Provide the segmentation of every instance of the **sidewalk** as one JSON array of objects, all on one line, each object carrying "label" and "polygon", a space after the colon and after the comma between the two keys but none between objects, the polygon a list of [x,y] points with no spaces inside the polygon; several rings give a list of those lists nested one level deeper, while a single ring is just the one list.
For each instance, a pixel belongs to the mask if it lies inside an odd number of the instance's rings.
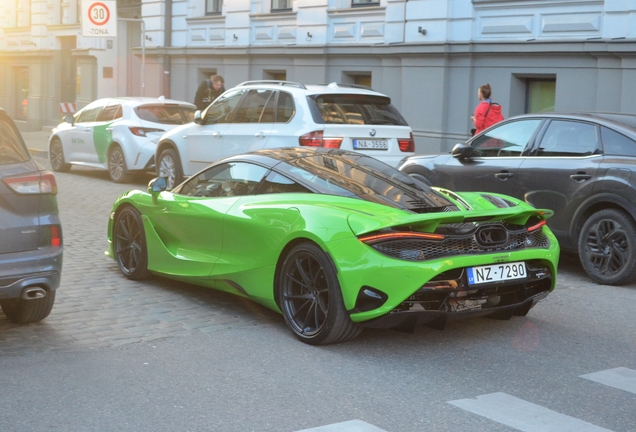
[{"label": "sidewalk", "polygon": [[32,155],[37,156],[48,158],[48,143],[50,135],[50,130],[46,131],[20,132],[23,138],[27,147]]}]

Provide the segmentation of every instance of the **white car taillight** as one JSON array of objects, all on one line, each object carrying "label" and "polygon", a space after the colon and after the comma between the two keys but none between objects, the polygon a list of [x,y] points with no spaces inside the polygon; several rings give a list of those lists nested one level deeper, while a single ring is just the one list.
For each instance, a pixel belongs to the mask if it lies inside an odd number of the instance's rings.
[{"label": "white car taillight", "polygon": [[329,148],[340,148],[343,139],[342,137],[324,138],[323,131],[314,131],[303,135],[299,137],[299,142],[300,146],[320,147]]},{"label": "white car taillight", "polygon": [[32,174],[8,177],[3,178],[2,181],[15,192],[19,194],[57,194],[57,186],[55,178],[51,172],[45,171],[46,172]]},{"label": "white car taillight", "polygon": [[405,152],[414,152],[414,138],[412,133],[410,133],[410,137],[407,139],[398,139],[398,143],[399,145],[400,151]]},{"label": "white car taillight", "polygon": [[165,130],[157,128],[152,128],[138,127],[130,126],[129,129],[133,135],[144,137],[146,137],[146,134],[150,132],[161,132],[161,133],[165,132]]}]

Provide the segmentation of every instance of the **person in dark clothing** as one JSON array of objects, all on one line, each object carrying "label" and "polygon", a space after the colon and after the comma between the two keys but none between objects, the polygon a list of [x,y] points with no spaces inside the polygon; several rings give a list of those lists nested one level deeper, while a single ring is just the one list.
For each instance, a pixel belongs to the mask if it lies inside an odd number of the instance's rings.
[{"label": "person in dark clothing", "polygon": [[204,110],[213,101],[225,91],[224,82],[224,78],[220,75],[212,75],[209,79],[203,80],[196,91],[194,103],[199,110]]},{"label": "person in dark clothing", "polygon": [[479,87],[478,96],[480,102],[476,108],[473,116],[471,116],[471,120],[474,122],[475,128],[471,132],[473,136],[479,133],[483,130],[503,120],[504,118],[501,111],[501,107],[497,102],[492,102],[490,98],[492,92],[490,84],[486,84]]}]

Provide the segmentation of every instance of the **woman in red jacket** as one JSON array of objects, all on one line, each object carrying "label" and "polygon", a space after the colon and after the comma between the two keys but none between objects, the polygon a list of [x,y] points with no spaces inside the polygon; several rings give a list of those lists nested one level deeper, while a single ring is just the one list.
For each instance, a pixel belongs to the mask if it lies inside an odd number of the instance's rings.
[{"label": "woman in red jacket", "polygon": [[476,108],[473,116],[471,116],[471,120],[474,122],[475,128],[473,135],[480,133],[483,130],[505,119],[501,113],[501,106],[497,103],[492,102],[490,98],[491,94],[491,88],[490,84],[486,84],[479,87],[478,93],[478,97],[481,102],[479,104]]}]

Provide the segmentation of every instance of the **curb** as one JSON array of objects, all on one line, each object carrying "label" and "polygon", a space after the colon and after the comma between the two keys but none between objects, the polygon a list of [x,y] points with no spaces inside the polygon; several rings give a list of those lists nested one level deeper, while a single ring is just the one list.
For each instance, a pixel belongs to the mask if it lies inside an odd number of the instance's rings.
[{"label": "curb", "polygon": [[29,153],[33,156],[45,158],[49,159],[48,158],[48,151],[44,150],[29,148]]}]

